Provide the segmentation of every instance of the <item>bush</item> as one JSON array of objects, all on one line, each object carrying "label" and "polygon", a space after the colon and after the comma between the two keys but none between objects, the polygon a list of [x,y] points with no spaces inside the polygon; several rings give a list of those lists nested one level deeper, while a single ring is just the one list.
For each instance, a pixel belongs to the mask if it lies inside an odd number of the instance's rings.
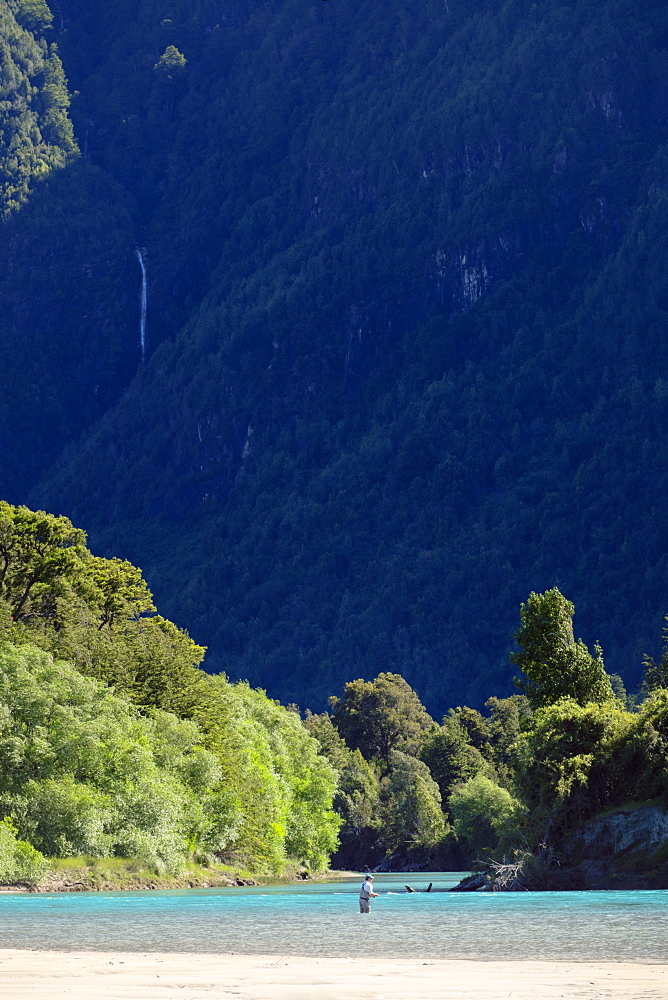
[{"label": "bush", "polygon": [[454,830],[458,837],[466,839],[474,852],[483,852],[493,850],[504,839],[508,839],[517,830],[525,809],[506,789],[499,786],[483,775],[479,774],[472,778],[453,794],[450,800],[450,807],[454,822]]},{"label": "bush", "polygon": [[21,827],[29,833],[31,841],[48,855],[62,857],[85,855],[101,857],[109,853],[109,839],[104,832],[111,813],[111,804],[108,796],[85,784],[76,781],[68,775],[58,779],[48,779],[42,782],[30,781],[22,788],[20,798],[22,818]]},{"label": "bush", "polygon": [[48,869],[48,863],[42,854],[27,842],[18,840],[16,835],[17,831],[9,820],[0,821],[0,884],[4,885],[20,883],[34,884],[40,881]]}]

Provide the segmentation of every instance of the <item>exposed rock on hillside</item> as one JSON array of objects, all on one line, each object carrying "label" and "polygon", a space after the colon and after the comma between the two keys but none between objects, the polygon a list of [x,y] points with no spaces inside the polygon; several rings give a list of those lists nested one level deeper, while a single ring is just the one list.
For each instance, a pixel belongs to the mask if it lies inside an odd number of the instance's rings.
[{"label": "exposed rock on hillside", "polygon": [[539,855],[526,854],[512,862],[492,862],[483,870],[463,880],[453,891],[523,891],[613,889],[668,889],[668,810],[659,805],[648,805],[635,808],[622,809],[592,819],[571,835],[557,858],[546,851]]}]

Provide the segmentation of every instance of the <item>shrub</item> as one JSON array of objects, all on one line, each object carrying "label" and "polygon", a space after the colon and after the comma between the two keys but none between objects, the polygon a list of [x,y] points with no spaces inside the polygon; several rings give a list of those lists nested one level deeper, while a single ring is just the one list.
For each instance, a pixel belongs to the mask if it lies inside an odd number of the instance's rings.
[{"label": "shrub", "polygon": [[9,819],[0,822],[0,884],[4,885],[20,883],[34,884],[40,881],[48,869],[48,863],[42,854],[28,843],[17,839],[16,830]]}]

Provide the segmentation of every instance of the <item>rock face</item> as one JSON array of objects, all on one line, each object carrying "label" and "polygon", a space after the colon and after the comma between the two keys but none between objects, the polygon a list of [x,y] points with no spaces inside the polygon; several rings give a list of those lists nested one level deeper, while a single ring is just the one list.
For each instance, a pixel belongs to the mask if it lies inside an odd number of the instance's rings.
[{"label": "rock face", "polygon": [[571,835],[558,854],[528,855],[511,864],[491,862],[487,868],[463,880],[453,891],[525,891],[613,889],[653,889],[668,888],[668,810],[657,804],[619,810],[590,820]]},{"label": "rock face", "polygon": [[668,888],[668,810],[658,805],[649,805],[622,810],[592,819],[571,837],[566,846],[564,867],[586,888]]},{"label": "rock face", "polygon": [[646,806],[635,809],[622,810],[590,821],[581,831],[575,842],[580,849],[583,858],[597,860],[626,852],[655,850],[664,845],[668,845],[668,812],[658,806]]}]

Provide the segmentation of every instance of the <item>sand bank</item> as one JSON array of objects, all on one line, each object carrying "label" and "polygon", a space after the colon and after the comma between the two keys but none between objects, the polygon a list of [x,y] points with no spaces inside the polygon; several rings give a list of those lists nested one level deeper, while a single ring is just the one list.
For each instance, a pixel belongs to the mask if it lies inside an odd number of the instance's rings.
[{"label": "sand bank", "polygon": [[668,996],[668,965],[621,963],[493,962],[404,960],[320,959],[293,957],[178,954],[60,953],[0,949],[0,996],[9,1000],[54,1000],[61,997],[79,1000],[226,1000],[231,997],[246,1000],[418,1000],[577,1000],[584,998],[615,1000],[666,1000]]}]

